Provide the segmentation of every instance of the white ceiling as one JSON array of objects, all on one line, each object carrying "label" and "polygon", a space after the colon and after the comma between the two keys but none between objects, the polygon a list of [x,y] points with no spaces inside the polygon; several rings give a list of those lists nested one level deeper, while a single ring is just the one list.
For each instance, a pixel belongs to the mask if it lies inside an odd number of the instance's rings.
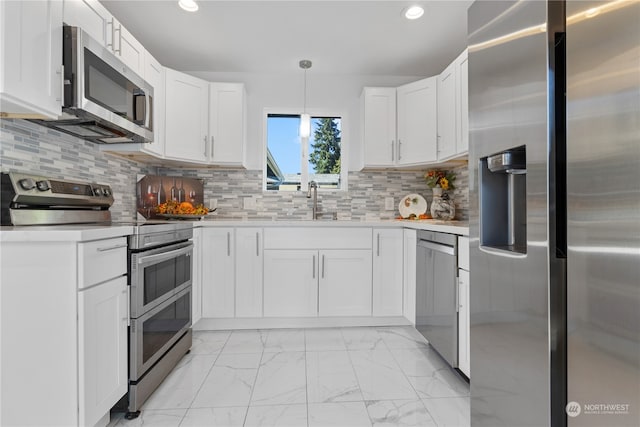
[{"label": "white ceiling", "polygon": [[[367,1],[305,0],[291,1],[199,0],[199,12],[189,13],[179,8],[176,0],[114,1],[100,1],[163,65],[183,71],[243,72],[252,73],[278,73],[298,70],[299,59],[313,60],[313,73],[415,76],[427,76],[437,74],[465,48],[467,28],[466,11],[472,0],[424,1]],[[415,21],[406,20],[402,15],[403,8],[411,4],[421,4],[425,9],[425,16]]]}]

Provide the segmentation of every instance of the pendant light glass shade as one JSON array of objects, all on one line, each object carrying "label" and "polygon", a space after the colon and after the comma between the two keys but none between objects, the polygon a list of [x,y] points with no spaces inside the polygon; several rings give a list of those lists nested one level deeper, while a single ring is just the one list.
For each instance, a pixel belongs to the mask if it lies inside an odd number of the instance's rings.
[{"label": "pendant light glass shade", "polygon": [[300,116],[300,123],[299,136],[302,138],[309,138],[311,130],[311,120],[310,115],[306,113],[306,93],[307,89],[306,74],[307,69],[311,68],[312,64],[311,60],[301,60],[299,63],[300,68],[304,69],[304,95],[303,112]]},{"label": "pendant light glass shade", "polygon": [[299,133],[300,137],[304,138],[308,138],[310,135],[311,127],[311,123],[310,121],[311,119],[309,114],[303,113],[300,117],[300,126]]}]

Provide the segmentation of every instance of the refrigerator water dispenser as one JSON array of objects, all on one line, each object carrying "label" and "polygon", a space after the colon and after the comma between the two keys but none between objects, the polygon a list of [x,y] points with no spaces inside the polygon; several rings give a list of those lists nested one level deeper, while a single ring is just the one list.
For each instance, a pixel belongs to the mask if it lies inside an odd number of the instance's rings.
[{"label": "refrigerator water dispenser", "polygon": [[480,159],[479,169],[480,233],[480,247],[490,248],[522,254],[526,254],[527,249],[526,240],[526,146],[519,146]]}]

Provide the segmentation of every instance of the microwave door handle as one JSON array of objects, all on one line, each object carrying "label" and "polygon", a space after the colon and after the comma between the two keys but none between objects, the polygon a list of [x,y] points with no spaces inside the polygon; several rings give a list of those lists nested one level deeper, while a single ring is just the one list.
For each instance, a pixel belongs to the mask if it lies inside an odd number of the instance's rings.
[{"label": "microwave door handle", "polygon": [[[133,104],[134,113],[133,122],[138,125],[146,125],[148,118],[148,112],[147,114],[148,106],[149,101],[144,90],[139,88],[133,90],[133,97],[134,99]],[[144,115],[139,114],[138,107],[138,101],[139,97],[145,97],[145,108]],[[141,119],[141,115],[143,118]]]},{"label": "microwave door handle", "polygon": [[145,120],[144,127],[148,129],[149,129],[150,123],[151,108],[150,107],[150,97],[148,93],[145,93]]}]

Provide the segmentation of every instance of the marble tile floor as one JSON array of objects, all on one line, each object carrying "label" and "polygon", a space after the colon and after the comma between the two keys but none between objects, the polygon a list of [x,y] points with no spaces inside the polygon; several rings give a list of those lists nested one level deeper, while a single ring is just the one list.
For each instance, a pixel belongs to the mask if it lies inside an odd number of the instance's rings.
[{"label": "marble tile floor", "polygon": [[195,332],[192,349],[143,406],[141,417],[131,421],[124,419],[122,413],[113,413],[109,427],[166,426],[186,427],[281,426],[306,427],[327,426],[355,427],[362,426],[410,426],[469,427],[469,386],[428,345],[421,335],[412,327],[355,327],[350,328],[208,331]]}]

